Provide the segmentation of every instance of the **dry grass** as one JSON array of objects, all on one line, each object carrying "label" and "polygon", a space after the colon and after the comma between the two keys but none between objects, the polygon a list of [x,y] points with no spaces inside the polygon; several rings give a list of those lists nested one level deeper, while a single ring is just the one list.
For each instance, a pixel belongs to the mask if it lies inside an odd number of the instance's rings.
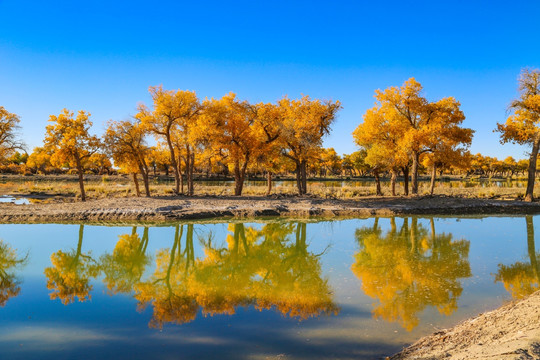
[{"label": "dry grass", "polygon": [[[6,180],[0,184],[0,195],[17,195],[30,196],[38,198],[68,201],[74,201],[80,198],[78,182],[75,177],[58,179],[54,177],[45,177],[34,181],[21,177]],[[469,179],[438,182],[435,189],[435,194],[455,197],[478,198],[515,199],[524,196],[526,182],[522,181],[513,181],[485,182],[473,181]],[[375,183],[367,181],[363,184],[354,184],[348,185],[347,182],[334,184],[330,182],[308,182],[308,193],[312,196],[321,198],[342,199],[352,199],[375,195]],[[135,196],[135,189],[133,183],[124,177],[94,177],[85,181],[85,187],[88,198],[93,199],[108,197],[126,197]],[[221,185],[202,184],[195,182],[195,191],[196,195],[221,196],[229,196],[234,194],[233,184]],[[152,181],[151,186],[151,192],[153,196],[165,196],[173,194],[173,182],[162,182]],[[278,183],[273,187],[272,194],[280,194],[286,196],[292,196],[298,192],[293,181],[285,183]],[[243,195],[250,196],[266,196],[266,185],[245,185]],[[422,180],[419,184],[419,194],[424,195],[429,194],[429,182]],[[383,182],[382,188],[383,196],[391,196],[391,191],[388,182]],[[397,196],[404,196],[403,188],[400,184],[396,186]],[[540,181],[535,188],[540,192]]]}]

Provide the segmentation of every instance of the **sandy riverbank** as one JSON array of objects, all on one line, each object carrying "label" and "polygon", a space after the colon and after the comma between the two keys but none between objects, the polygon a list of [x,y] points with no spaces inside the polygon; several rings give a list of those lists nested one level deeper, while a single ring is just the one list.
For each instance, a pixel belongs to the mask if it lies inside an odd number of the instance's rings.
[{"label": "sandy riverbank", "polygon": [[17,205],[10,203],[0,203],[0,223],[92,221],[146,221],[155,222],[188,219],[207,219],[221,217],[230,217],[245,218],[271,216],[294,217],[355,217],[423,214],[438,215],[467,214],[487,215],[494,214],[517,214],[540,213],[540,203],[528,203],[517,201],[459,198],[441,196],[408,198],[363,198],[359,200],[344,200],[303,197],[288,197],[276,198],[254,197],[176,197],[167,197],[135,198],[137,197],[99,199],[85,202],[73,202],[39,203],[23,205]]},{"label": "sandy riverbank", "polygon": [[444,359],[466,360],[495,359],[499,360],[520,359],[540,359],[540,290],[525,299],[507,304],[500,308],[465,321],[455,327],[437,332],[421,339],[401,352],[389,358],[391,360],[421,360]]}]

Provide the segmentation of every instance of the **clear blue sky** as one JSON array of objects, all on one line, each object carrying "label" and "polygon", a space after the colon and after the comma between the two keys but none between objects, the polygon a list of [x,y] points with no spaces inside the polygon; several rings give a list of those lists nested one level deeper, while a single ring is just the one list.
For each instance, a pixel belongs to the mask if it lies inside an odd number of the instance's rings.
[{"label": "clear blue sky", "polygon": [[165,1],[30,1],[0,0],[0,105],[21,116],[22,134],[30,150],[41,145],[48,116],[59,112],[65,107],[73,111],[83,109],[91,112],[96,133],[101,133],[107,120],[125,118],[135,114],[137,102],[150,103],[147,87],[162,84],[167,89],[194,89],[200,97],[219,97],[231,91],[252,102],[274,101],[285,95],[296,97],[307,94],[315,98],[340,100],[344,106],[325,145],[345,154],[355,151],[351,133],[362,120],[362,115],[374,102],[374,90],[401,84],[411,76],[423,84],[426,96],[432,100],[451,95],[460,101],[466,116],[465,126],[473,128],[476,132],[471,151],[501,158],[511,155],[517,158],[525,158],[525,148],[498,144],[498,134],[492,132],[496,123],[505,121],[507,105],[517,94],[517,78],[522,67],[540,68],[540,1],[309,1],[201,1],[197,2]]}]

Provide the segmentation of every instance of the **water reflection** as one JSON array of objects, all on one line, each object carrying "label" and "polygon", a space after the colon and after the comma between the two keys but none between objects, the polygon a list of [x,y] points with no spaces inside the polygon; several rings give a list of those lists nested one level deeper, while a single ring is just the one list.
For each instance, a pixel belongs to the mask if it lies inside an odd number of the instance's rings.
[{"label": "water reflection", "polygon": [[149,326],[160,328],[167,323],[181,324],[194,321],[200,311],[205,317],[220,314],[234,315],[238,308],[252,306],[258,310],[273,309],[288,317],[302,319],[323,315],[337,315],[339,309],[333,300],[332,290],[321,272],[320,254],[314,254],[308,250],[306,223],[269,223],[259,228],[238,223],[229,224],[224,241],[216,240],[214,233],[200,231],[198,239],[205,255],[199,259],[195,255],[194,224],[176,225],[171,247],[157,251],[155,258],[155,268],[150,275],[144,276],[153,259],[146,252],[149,241],[148,227],[144,227],[142,237],[138,233],[134,226],[131,233],[120,235],[112,253],[105,253],[97,259],[82,251],[84,225],[80,225],[77,248],[67,251],[59,250],[51,255],[51,265],[44,270],[51,299],[59,299],[65,306],[77,300],[85,301],[91,298],[91,280],[101,275],[109,295],[121,293],[132,295],[137,301],[139,312],[150,306],[153,314]]},{"label": "water reflection", "polygon": [[135,284],[135,297],[139,302],[138,307],[140,311],[151,304],[153,309],[153,315],[149,325],[153,327],[162,327],[164,323],[175,323],[180,324],[192,321],[196,318],[198,311],[198,305],[189,291],[188,284],[188,278],[192,271],[194,262],[193,247],[193,225],[187,225],[187,229],[184,250],[182,250],[181,241],[184,230],[184,225],[176,225],[173,246],[169,249],[163,249],[158,252],[156,258],[156,268],[153,275],[146,281]]},{"label": "water reflection", "polygon": [[90,280],[98,276],[100,271],[100,265],[96,260],[92,258],[90,252],[86,254],[82,253],[82,246],[84,234],[84,225],[80,225],[77,248],[66,252],[59,250],[51,255],[51,259],[52,267],[47,267],[44,271],[47,281],[47,288],[51,290],[50,299],[60,299],[62,303],[66,305],[72,303],[77,298],[81,303],[91,298],[90,293],[93,287],[90,283]]},{"label": "water reflection", "polygon": [[[135,285],[135,295],[141,309],[151,304],[153,308],[153,316],[149,326],[160,327],[169,322],[182,323],[193,321],[200,310],[205,315],[225,314],[233,315],[238,307],[253,306],[258,309],[275,309],[286,316],[301,319],[322,315],[338,314],[339,308],[333,303],[332,293],[327,280],[322,278],[319,254],[313,254],[307,250],[306,223],[288,224],[273,223],[265,225],[261,230],[237,223],[229,225],[224,245],[219,247],[211,234],[201,240],[205,255],[204,259],[195,259],[193,249],[193,225],[187,225],[185,244],[182,251],[181,240],[184,226],[177,226],[174,243],[171,249],[161,250],[156,256],[156,270],[148,280]],[[294,242],[290,239],[294,233]]]},{"label": "water reflection", "polygon": [[428,306],[436,307],[441,314],[450,315],[457,309],[457,302],[462,292],[462,286],[460,280],[472,276],[468,259],[469,240],[454,240],[451,234],[436,234],[434,219],[430,218],[430,230],[426,228],[413,216],[409,225],[409,218],[404,218],[401,226],[398,231],[395,218],[390,218],[391,228],[385,234],[379,226],[377,217],[372,227],[364,227],[356,230],[356,238],[360,249],[355,255],[355,260],[351,270],[362,282],[362,290],[369,296],[378,301],[372,312],[374,317],[400,323],[402,327],[410,331],[419,324],[418,314]]},{"label": "water reflection", "polygon": [[28,256],[20,257],[17,254],[16,250],[0,239],[0,306],[4,307],[9,299],[16,296],[20,293],[20,281],[16,275],[16,271],[18,270],[26,264]]},{"label": "water reflection", "polygon": [[533,216],[525,216],[527,237],[528,263],[520,261],[510,265],[499,264],[497,273],[494,281],[503,283],[505,288],[515,299],[519,299],[531,294],[540,288],[540,263],[539,258],[540,254],[536,253],[535,247]]},{"label": "water reflection", "polygon": [[125,293],[130,293],[135,285],[140,282],[142,276],[146,268],[151,263],[151,257],[145,253],[149,242],[148,227],[144,227],[142,239],[137,233],[137,227],[133,227],[131,234],[120,235],[112,254],[106,253],[100,257],[100,265],[104,276],[103,281],[107,288],[110,294]]}]

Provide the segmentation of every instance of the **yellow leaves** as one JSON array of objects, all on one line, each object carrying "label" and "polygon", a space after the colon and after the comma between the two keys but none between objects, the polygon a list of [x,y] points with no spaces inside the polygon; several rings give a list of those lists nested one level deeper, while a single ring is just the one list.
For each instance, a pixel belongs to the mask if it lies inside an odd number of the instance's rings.
[{"label": "yellow leaves", "polygon": [[78,163],[85,158],[89,157],[99,149],[101,145],[100,141],[96,136],[90,135],[89,131],[93,123],[89,119],[90,114],[82,110],[78,112],[77,117],[73,119],[74,113],[64,108],[62,112],[58,116],[50,114],[49,124],[46,128],[46,134],[44,142],[45,149],[52,152],[51,160],[53,165],[62,166],[66,164],[72,167],[78,167]]},{"label": "yellow leaves", "polygon": [[120,121],[114,121],[110,120],[108,125],[104,139],[104,141],[109,151],[111,152],[116,165],[121,167],[131,173],[139,171],[139,165],[143,166],[150,151],[149,147],[145,144],[145,133],[142,123],[128,120]]},{"label": "yellow leaves", "polygon": [[422,86],[412,77],[399,88],[392,87],[382,91],[378,89],[375,93],[375,97],[378,101],[373,108],[367,110],[363,118],[363,123],[358,126],[353,133],[353,137],[357,145],[367,150],[366,162],[376,169],[381,170],[390,170],[408,166],[410,159],[415,162],[422,153],[444,153],[437,156],[456,161],[459,155],[465,152],[472,142],[473,130],[460,127],[465,118],[463,113],[460,109],[460,103],[452,97],[444,98],[435,102],[430,102],[421,95]]},{"label": "yellow leaves", "polygon": [[342,107],[339,101],[334,102],[330,101],[312,100],[308,96],[304,96],[300,99],[292,100],[286,97],[278,101],[278,106],[282,109],[283,115],[280,127],[281,140],[283,148],[288,151],[288,155],[300,161],[305,160],[311,160],[322,144],[322,138],[330,132],[330,127],[336,116],[337,112]]}]

